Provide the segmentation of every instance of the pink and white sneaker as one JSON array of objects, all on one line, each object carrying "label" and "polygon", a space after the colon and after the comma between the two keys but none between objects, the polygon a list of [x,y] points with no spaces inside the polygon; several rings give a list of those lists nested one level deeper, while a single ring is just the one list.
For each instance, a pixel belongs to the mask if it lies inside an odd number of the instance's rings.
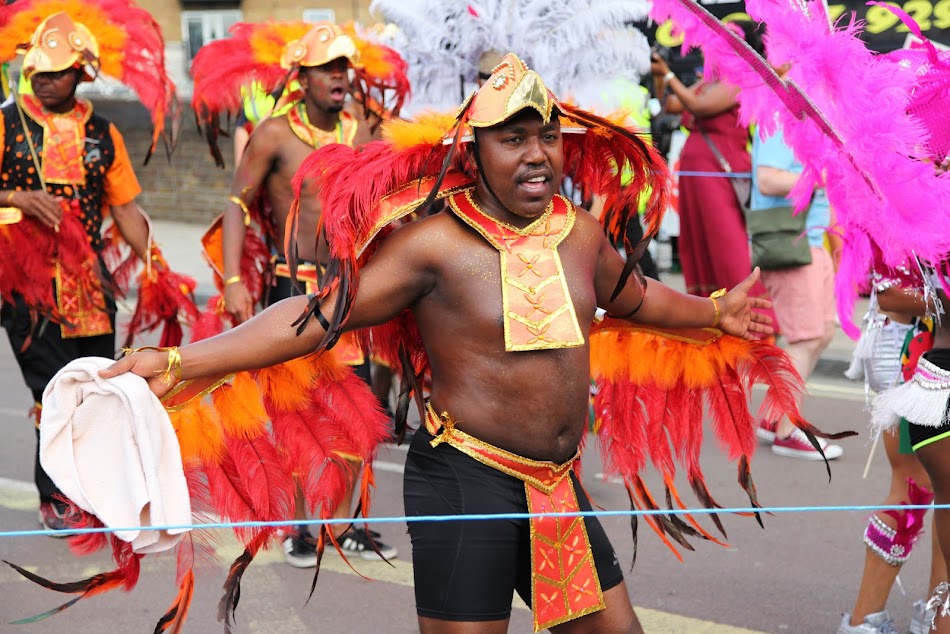
[{"label": "pink and white sneaker", "polygon": [[[796,428],[788,438],[775,438],[772,445],[772,452],[777,455],[808,460],[822,460],[822,454],[815,449],[801,430]],[[843,453],[841,446],[829,444],[823,438],[817,438],[818,442],[821,446],[825,456],[829,460],[839,458]]]}]

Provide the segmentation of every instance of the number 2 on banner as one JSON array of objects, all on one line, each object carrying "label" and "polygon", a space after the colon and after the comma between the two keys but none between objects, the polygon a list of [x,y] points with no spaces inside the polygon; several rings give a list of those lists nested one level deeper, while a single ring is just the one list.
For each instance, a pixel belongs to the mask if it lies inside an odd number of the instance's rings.
[{"label": "number 2 on banner", "polygon": [[[934,10],[934,7],[929,0],[910,0],[904,4],[904,9],[918,24],[923,32],[931,29],[931,24],[930,17]],[[896,28],[897,32],[909,32],[910,30],[907,26],[902,23]]]}]

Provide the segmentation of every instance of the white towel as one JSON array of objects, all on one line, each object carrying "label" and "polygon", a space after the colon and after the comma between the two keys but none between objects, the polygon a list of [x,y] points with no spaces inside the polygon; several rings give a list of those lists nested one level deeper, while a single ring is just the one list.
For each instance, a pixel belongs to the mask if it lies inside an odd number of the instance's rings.
[{"label": "white towel", "polygon": [[[44,391],[40,430],[40,462],[55,484],[76,505],[99,518],[106,526],[120,528],[191,524],[190,501],[177,438],[167,413],[144,379],[130,372],[108,380],[100,377],[97,371],[112,364],[112,360],[94,357],[76,359],[58,372]],[[131,543],[136,553],[160,552],[174,547],[187,529],[169,531],[141,530],[116,531],[117,538]]]}]

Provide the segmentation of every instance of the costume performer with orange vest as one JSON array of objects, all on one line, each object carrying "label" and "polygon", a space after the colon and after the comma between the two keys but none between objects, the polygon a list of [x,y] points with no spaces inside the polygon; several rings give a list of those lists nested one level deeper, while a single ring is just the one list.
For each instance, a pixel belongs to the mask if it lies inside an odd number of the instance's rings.
[{"label": "costume performer with orange vest", "polygon": [[[133,88],[151,113],[154,126],[152,151],[161,137],[171,146],[164,131],[165,117],[178,111],[174,87],[164,70],[164,44],[158,26],[148,13],[126,0],[79,2],[44,0],[26,0],[0,7],[0,58],[5,62],[23,54],[21,71],[33,90],[0,108],[0,146],[3,150],[0,180],[0,294],[4,303],[0,315],[25,381],[34,398],[37,429],[42,422],[40,402],[48,382],[68,361],[85,356],[115,357],[115,296],[122,295],[139,262],[146,263],[139,290],[139,304],[129,326],[127,345],[135,334],[166,324],[162,346],[181,342],[179,316],[197,318],[197,311],[189,298],[195,282],[169,272],[152,238],[149,220],[134,201],[141,192],[121,134],[112,123],[95,113],[91,103],[74,95],[79,82],[93,82],[101,70]],[[65,529],[68,504],[46,474],[37,454],[35,476],[40,498],[40,520],[49,529]],[[101,231],[105,217],[114,222],[106,236]]]}]

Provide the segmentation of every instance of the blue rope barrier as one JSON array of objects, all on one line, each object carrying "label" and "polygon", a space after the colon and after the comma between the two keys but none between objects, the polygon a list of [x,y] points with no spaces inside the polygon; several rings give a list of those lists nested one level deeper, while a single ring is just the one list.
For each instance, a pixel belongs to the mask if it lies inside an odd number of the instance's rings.
[{"label": "blue rope barrier", "polygon": [[639,510],[607,511],[584,511],[560,513],[525,513],[407,516],[359,518],[343,518],[296,520],[230,522],[140,527],[116,527],[70,528],[65,531],[57,531],[41,529],[18,531],[0,531],[0,538],[59,535],[65,532],[76,535],[83,534],[143,531],[171,531],[182,532],[188,530],[280,527],[302,525],[329,525],[371,522],[375,524],[417,522],[479,521],[492,520],[520,520],[537,518],[588,517],[622,517],[668,515],[755,514],[773,514],[803,512],[871,512],[891,510],[950,510],[950,505],[930,505],[813,506],[791,507],[753,507]]},{"label": "blue rope barrier", "polygon": [[689,171],[675,171],[671,173],[675,176],[695,176],[721,178],[751,178],[752,176],[751,172],[731,172],[733,173],[717,172]]}]

